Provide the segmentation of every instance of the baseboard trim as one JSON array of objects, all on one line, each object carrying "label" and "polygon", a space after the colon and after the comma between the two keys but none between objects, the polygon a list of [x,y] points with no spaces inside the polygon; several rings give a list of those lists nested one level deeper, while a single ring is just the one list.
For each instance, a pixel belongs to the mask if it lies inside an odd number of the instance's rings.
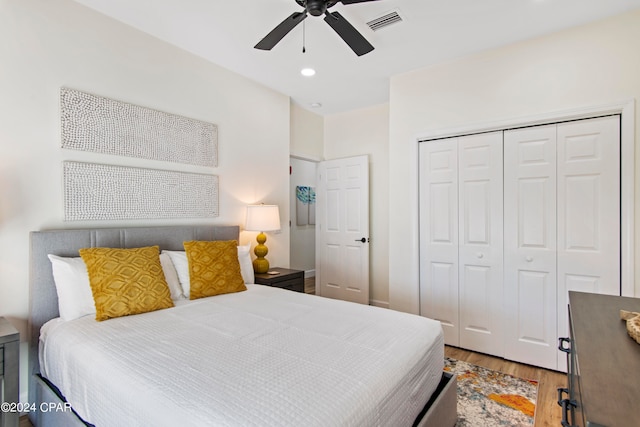
[{"label": "baseboard trim", "polygon": [[389,308],[389,302],[387,301],[374,300],[370,300],[370,305],[383,308]]}]

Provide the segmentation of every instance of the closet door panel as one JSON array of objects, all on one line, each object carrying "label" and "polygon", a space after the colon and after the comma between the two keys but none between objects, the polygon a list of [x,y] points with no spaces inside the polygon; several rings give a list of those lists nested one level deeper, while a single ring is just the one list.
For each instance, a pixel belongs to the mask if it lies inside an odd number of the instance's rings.
[{"label": "closet door panel", "polygon": [[460,347],[499,356],[503,355],[503,336],[502,327],[503,321],[502,240],[502,211],[503,201],[502,162],[502,132],[491,133],[460,137],[458,142],[459,188],[459,296]]},{"label": "closet door panel", "polygon": [[446,344],[461,347],[555,370],[565,370],[566,358],[557,349],[557,336],[568,336],[566,310],[569,290],[619,295],[621,278],[620,201],[620,117],[612,116],[420,143],[420,314],[442,321]]},{"label": "closet door panel", "polygon": [[547,303],[553,290],[553,277],[549,272],[520,270],[517,283],[518,287],[517,292],[518,300],[515,302],[519,315],[516,319],[512,319],[517,325],[517,336],[519,340],[527,344],[546,347],[547,343],[548,325],[544,320],[548,313],[546,313]]},{"label": "closet door panel", "polygon": [[421,143],[419,148],[420,162],[420,179],[419,183],[420,199],[420,311],[421,315],[441,321],[446,345],[459,346],[458,297],[458,138],[451,138],[438,141]]},{"label": "closet door panel", "polygon": [[557,358],[556,334],[557,330],[556,271],[556,125],[550,125],[506,131],[504,136],[504,289],[506,314],[505,319],[505,358],[556,370]]},{"label": "closet door panel", "polygon": [[[558,295],[559,313],[563,312],[568,303],[569,290],[616,295],[620,295],[620,150],[620,128],[618,115],[558,124]],[[567,315],[558,315],[558,336],[569,336]],[[558,354],[558,368],[566,371],[566,358]]]}]

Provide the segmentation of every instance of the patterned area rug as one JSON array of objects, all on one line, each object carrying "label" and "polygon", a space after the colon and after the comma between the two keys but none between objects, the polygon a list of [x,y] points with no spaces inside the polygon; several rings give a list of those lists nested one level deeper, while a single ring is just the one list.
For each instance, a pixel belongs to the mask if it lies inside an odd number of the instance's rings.
[{"label": "patterned area rug", "polygon": [[457,374],[457,402],[458,420],[455,427],[533,426],[538,382],[522,379],[453,359],[445,358],[445,370]]}]

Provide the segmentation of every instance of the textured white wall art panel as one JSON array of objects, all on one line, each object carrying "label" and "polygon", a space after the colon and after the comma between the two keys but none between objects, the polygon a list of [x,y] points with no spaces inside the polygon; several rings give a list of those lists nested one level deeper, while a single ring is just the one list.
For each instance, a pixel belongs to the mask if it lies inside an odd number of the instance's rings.
[{"label": "textured white wall art panel", "polygon": [[63,165],[65,221],[86,220],[122,220],[145,219],[190,218],[207,218],[219,216],[218,197],[218,176],[171,171],[65,161]]},{"label": "textured white wall art panel", "polygon": [[115,100],[68,88],[62,87],[60,91],[61,113],[62,148],[103,153],[137,158],[166,161],[202,166],[217,167],[217,154],[218,138],[217,125]]}]

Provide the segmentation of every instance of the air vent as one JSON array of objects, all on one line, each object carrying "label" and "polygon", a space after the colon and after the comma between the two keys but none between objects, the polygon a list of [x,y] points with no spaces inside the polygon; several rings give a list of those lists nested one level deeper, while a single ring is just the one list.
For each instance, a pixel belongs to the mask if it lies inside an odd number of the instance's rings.
[{"label": "air vent", "polygon": [[396,23],[404,21],[398,12],[398,10],[394,10],[383,15],[377,18],[367,22],[367,24],[373,31],[377,31],[381,29],[389,26]]}]

